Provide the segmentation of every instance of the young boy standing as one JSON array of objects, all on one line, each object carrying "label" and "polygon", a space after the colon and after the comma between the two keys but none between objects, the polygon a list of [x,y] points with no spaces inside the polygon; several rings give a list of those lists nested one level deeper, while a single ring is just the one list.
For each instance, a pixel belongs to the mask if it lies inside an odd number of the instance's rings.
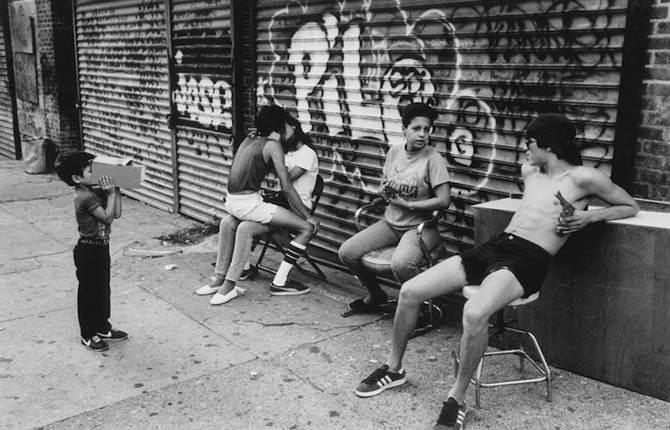
[{"label": "young boy standing", "polygon": [[125,340],[128,335],[123,331],[113,329],[109,322],[110,312],[110,268],[109,237],[112,221],[121,216],[122,209],[120,193],[109,177],[101,177],[98,184],[93,184],[91,163],[95,155],[81,151],[76,151],[60,157],[56,164],[55,169],[59,177],[67,184],[75,187],[74,209],[80,237],[73,252],[77,278],[79,282],[77,300],[78,317],[82,344],[93,351],[103,351],[109,349],[106,340]]}]

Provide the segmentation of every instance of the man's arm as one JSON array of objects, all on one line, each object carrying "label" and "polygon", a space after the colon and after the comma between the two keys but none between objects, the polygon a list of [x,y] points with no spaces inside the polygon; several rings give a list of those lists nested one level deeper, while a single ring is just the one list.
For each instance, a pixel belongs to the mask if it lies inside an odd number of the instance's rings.
[{"label": "man's arm", "polygon": [[270,159],[274,167],[275,173],[280,182],[280,186],[293,210],[303,218],[311,222],[309,213],[303,204],[299,196],[292,185],[290,177],[284,162],[284,155],[283,150],[279,142],[274,140],[269,140],[266,144],[263,150],[264,154]]},{"label": "man's arm", "polygon": [[572,233],[583,228],[587,225],[595,222],[625,218],[635,216],[639,211],[639,206],[631,196],[622,188],[612,182],[610,178],[601,171],[597,169],[588,167],[580,168],[579,173],[575,175],[574,181],[579,188],[585,192],[585,195],[598,197],[611,206],[597,209],[582,211],[578,210],[571,216],[559,218],[558,230],[565,234]]}]

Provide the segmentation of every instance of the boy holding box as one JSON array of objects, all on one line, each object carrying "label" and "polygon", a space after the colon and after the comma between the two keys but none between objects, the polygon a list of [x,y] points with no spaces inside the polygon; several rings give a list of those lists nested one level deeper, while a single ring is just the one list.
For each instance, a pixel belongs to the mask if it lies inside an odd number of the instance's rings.
[{"label": "boy holding box", "polygon": [[101,177],[98,184],[93,184],[91,163],[95,155],[81,151],[77,151],[59,157],[56,163],[55,170],[59,177],[67,184],[75,187],[76,195],[74,201],[75,213],[80,237],[73,251],[76,273],[79,282],[77,300],[78,317],[82,344],[93,351],[103,351],[109,349],[106,340],[125,340],[128,335],[123,331],[113,329],[109,322],[110,312],[110,269],[109,236],[112,221],[121,216],[122,209],[120,193],[109,176]]}]

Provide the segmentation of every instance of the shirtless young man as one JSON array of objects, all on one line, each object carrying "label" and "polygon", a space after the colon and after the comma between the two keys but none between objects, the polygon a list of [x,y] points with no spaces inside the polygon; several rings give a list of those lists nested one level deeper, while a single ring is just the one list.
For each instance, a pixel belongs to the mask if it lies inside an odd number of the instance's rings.
[{"label": "shirtless young man", "polygon": [[[602,172],[594,168],[582,166],[581,157],[574,144],[575,127],[567,118],[558,114],[542,114],[530,123],[526,131],[527,161],[521,169],[525,187],[520,206],[503,233],[484,244],[452,257],[402,284],[394,322],[392,349],[386,364],[376,370],[358,386],[355,392],[360,397],[374,396],[389,388],[401,385],[407,380],[402,365],[402,360],[409,337],[415,325],[421,303],[428,298],[450,293],[468,284],[481,284],[479,292],[465,303],[463,313],[463,333],[460,346],[460,364],[455,384],[449,392],[434,429],[462,429],[466,413],[464,401],[467,388],[479,362],[488,345],[488,321],[493,314],[516,299],[528,296],[539,290],[547,271],[548,264],[572,233],[591,223],[634,216],[639,210],[638,205],[628,193],[614,183]],[[565,214],[555,195],[558,191],[576,208],[572,215]],[[611,206],[595,210],[584,210],[591,196],[598,197]]]}]

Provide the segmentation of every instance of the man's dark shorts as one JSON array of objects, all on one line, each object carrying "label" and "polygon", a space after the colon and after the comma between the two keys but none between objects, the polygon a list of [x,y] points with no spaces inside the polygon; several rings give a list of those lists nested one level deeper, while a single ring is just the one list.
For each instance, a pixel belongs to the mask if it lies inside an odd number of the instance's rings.
[{"label": "man's dark shorts", "polygon": [[539,290],[546,276],[551,256],[542,248],[538,245],[525,239],[509,233],[501,233],[484,244],[461,253],[462,263],[464,267],[468,284],[479,284],[489,274],[500,269],[507,269],[512,272],[524,289],[524,298],[530,296]]}]

